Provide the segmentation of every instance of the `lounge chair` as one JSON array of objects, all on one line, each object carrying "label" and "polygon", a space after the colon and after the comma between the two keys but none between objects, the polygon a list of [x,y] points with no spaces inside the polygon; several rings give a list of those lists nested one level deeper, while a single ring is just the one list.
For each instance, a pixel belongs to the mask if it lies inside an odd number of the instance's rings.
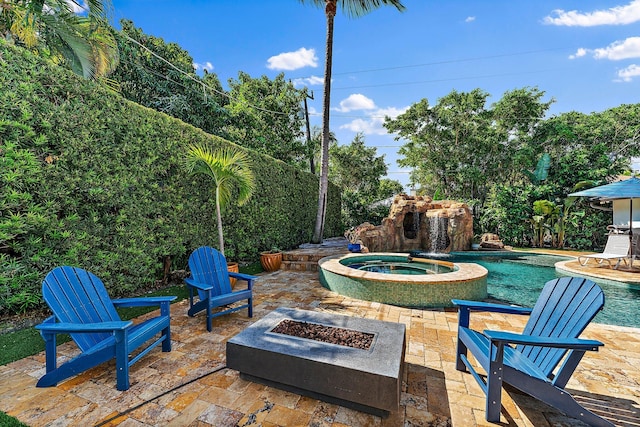
[{"label": "lounge chair", "polygon": [[[582,255],[578,257],[579,264],[585,267],[590,260],[595,260],[599,266],[606,261],[609,268],[617,269],[622,261],[628,266],[627,260],[630,256],[630,252],[631,244],[629,235],[625,234],[610,234],[608,237],[607,243],[603,252],[598,254]],[[617,260],[614,266],[611,262],[612,260]]]},{"label": "lounge chair", "polygon": [[[500,422],[502,383],[507,383],[543,402],[558,409],[567,415],[594,426],[614,427],[611,423],[581,406],[564,388],[586,351],[596,351],[605,344],[598,341],[577,338],[604,305],[604,295],[600,287],[590,280],[572,277],[564,277],[547,282],[533,309],[472,301],[452,300],[459,308],[458,342],[456,360],[456,370],[463,371],[469,370],[486,395],[486,419],[490,422]],[[471,311],[479,311],[516,314],[531,314],[522,334],[508,332],[487,330],[479,332],[469,328]],[[486,375],[486,380],[478,373],[467,357],[467,351],[471,352]]]},{"label": "lounge chair", "polygon": [[[171,351],[170,325],[170,301],[175,300],[176,296],[133,298],[114,300],[110,299],[101,280],[91,273],[79,268],[66,266],[54,268],[45,278],[42,285],[43,298],[54,314],[37,327],[46,343],[46,374],[37,382],[37,387],[45,387],[54,386],[59,382],[114,358],[116,362],[117,390],[127,390],[129,386],[129,367],[158,345],[162,343],[162,351]],[[130,321],[122,321],[115,309],[116,306],[122,307],[145,306],[160,306],[159,315],[135,325]],[[56,342],[56,335],[68,333],[81,351],[81,354],[57,367]],[[141,347],[145,348],[129,360],[129,355]]]},{"label": "lounge chair", "polygon": [[[191,277],[185,279],[189,292],[190,307],[187,314],[192,317],[200,311],[206,310],[207,321],[207,331],[212,331],[212,318],[233,312],[248,307],[248,317],[252,317],[252,289],[253,281],[258,277],[228,271],[225,256],[212,247],[204,246],[197,249],[190,255],[188,263],[191,273]],[[247,282],[247,289],[233,291],[231,286],[230,277]],[[213,313],[211,309],[228,305],[246,299],[247,303],[240,306],[235,306],[219,312]],[[194,302],[194,290],[196,290],[200,301]]]}]

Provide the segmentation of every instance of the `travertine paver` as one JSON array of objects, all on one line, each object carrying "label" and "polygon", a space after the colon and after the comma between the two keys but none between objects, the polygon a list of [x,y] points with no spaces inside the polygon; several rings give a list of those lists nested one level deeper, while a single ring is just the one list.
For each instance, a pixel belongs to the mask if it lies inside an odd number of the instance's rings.
[{"label": "travertine paver", "polygon": [[[315,273],[280,271],[260,276],[254,287],[255,298],[254,319],[247,318],[245,310],[215,319],[213,332],[207,334],[204,317],[188,318],[186,300],[171,306],[173,350],[170,354],[156,349],[133,366],[130,373],[131,389],[122,393],[115,389],[114,364],[109,363],[93,369],[52,388],[44,389],[36,388],[35,383],[44,370],[44,355],[40,354],[0,367],[0,409],[33,426],[55,425],[162,426],[351,426],[490,426],[484,419],[485,397],[471,375],[456,371],[454,365],[457,316],[453,310],[418,310],[350,299],[328,291],[320,286]],[[240,379],[237,372],[224,368],[226,340],[272,310],[281,306],[301,308],[403,323],[407,326],[407,346],[401,408],[385,419]],[[603,341],[606,345],[600,352],[587,354],[568,385],[577,400],[621,426],[640,426],[640,330],[592,324],[582,336]],[[503,424],[518,426],[580,425],[578,421],[567,418],[557,411],[510,389],[503,397]],[[526,319],[514,316],[474,313],[471,326],[480,329],[491,328],[517,330],[523,326]],[[61,345],[59,354],[67,358],[77,352],[71,342]]]}]

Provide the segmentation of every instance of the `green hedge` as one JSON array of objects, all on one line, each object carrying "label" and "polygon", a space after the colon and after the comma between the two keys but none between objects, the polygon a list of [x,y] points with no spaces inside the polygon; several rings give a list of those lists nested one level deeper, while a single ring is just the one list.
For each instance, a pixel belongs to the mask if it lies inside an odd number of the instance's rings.
[{"label": "green hedge", "polygon": [[[184,166],[185,148],[191,143],[206,141],[216,147],[231,144],[171,117],[131,102],[0,39],[0,313],[23,311],[40,304],[40,283],[47,271],[58,265],[78,265],[102,277],[113,297],[138,293],[162,277],[165,268],[185,269],[188,254],[199,245],[218,246],[212,188],[205,178],[187,176]],[[225,246],[228,259],[255,260],[259,251],[276,246],[288,249],[311,239],[317,206],[318,178],[267,156],[251,152],[258,187],[249,202],[241,207],[232,206],[223,215]],[[335,186],[330,186],[325,236],[340,235],[340,194]]]}]

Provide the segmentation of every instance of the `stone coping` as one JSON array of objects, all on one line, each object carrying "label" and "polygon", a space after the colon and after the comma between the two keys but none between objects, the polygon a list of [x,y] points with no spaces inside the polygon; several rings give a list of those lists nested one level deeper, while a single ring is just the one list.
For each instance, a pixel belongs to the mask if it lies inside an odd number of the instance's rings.
[{"label": "stone coping", "polygon": [[[621,267],[617,269],[608,268],[608,265],[596,266],[595,262],[582,267],[576,258],[555,263],[556,270],[568,274],[577,274],[581,276],[587,276],[602,279],[634,284],[640,285],[640,270],[635,265],[632,270]],[[636,260],[634,264],[640,264],[640,261]]]},{"label": "stone coping", "polygon": [[[377,253],[335,255],[323,258],[318,262],[320,267],[324,270],[330,272],[340,275],[359,279],[360,280],[368,280],[380,282],[399,282],[409,284],[423,284],[427,282],[431,284],[445,284],[453,282],[459,283],[478,279],[488,275],[488,270],[482,266],[474,263],[454,263],[455,271],[444,273],[420,275],[386,274],[355,269],[344,265],[339,262],[343,259],[374,255],[399,257],[405,255],[408,259],[411,254],[403,253],[376,252]],[[442,261],[434,260],[434,264],[438,264]],[[423,263],[427,260],[423,259],[419,262]]]}]

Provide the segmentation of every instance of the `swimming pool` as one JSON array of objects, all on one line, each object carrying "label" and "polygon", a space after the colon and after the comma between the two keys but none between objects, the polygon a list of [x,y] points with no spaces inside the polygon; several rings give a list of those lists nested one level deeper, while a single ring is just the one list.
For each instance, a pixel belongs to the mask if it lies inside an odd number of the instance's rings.
[{"label": "swimming pool", "polygon": [[[571,275],[557,272],[554,264],[571,258],[566,257],[527,253],[501,252],[455,252],[446,261],[476,263],[488,269],[487,284],[487,290],[490,298],[514,304],[530,307],[534,305],[544,285],[548,281],[556,278]],[[605,307],[596,317],[594,321],[599,323],[640,328],[640,286],[636,285],[584,276],[599,284],[605,293]]]}]

